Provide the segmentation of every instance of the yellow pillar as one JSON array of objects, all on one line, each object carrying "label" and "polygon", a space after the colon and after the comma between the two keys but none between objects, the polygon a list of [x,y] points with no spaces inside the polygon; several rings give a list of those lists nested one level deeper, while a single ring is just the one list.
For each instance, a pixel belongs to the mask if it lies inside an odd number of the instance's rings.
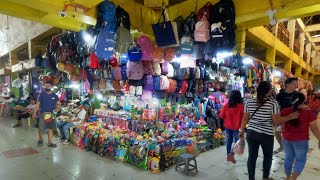
[{"label": "yellow pillar", "polygon": [[284,69],[285,71],[290,72],[291,72],[292,64],[292,60],[287,60],[286,62],[285,60]]},{"label": "yellow pillar", "polygon": [[293,20],[288,21],[287,30],[288,28],[289,34],[289,47],[292,51],[293,49],[293,48],[295,37],[295,29],[296,21],[295,19]]},{"label": "yellow pillar", "polygon": [[238,30],[236,34],[236,50],[239,51],[241,56],[244,56],[245,54],[245,48],[246,34],[246,30],[244,29],[240,30]]},{"label": "yellow pillar", "polygon": [[295,72],[295,76],[297,77],[301,77],[302,69],[302,67],[298,66],[300,67],[296,67]]},{"label": "yellow pillar", "polygon": [[303,59],[304,58],[303,55],[304,57],[304,52],[305,38],[305,33],[300,33],[299,37],[300,39],[300,58]]},{"label": "yellow pillar", "polygon": [[272,65],[273,66],[275,66],[275,62],[276,50],[273,46],[272,48],[267,48],[266,55],[266,62]]},{"label": "yellow pillar", "polygon": [[307,59],[307,63],[309,66],[311,57],[311,52],[312,44],[311,43],[307,43],[306,45]]}]

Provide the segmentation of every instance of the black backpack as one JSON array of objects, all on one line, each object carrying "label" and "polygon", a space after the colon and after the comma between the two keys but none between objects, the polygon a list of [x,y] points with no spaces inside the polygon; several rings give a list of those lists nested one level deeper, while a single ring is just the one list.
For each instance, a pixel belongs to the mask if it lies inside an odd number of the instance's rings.
[{"label": "black backpack", "polygon": [[124,27],[129,30],[130,30],[130,18],[128,12],[125,11],[122,7],[118,6],[116,10],[117,26],[119,27],[122,21],[123,27]]},{"label": "black backpack", "polygon": [[184,27],[183,29],[184,35],[193,37],[194,35],[195,25],[197,21],[197,18],[195,13],[193,11],[186,19],[184,23]]}]

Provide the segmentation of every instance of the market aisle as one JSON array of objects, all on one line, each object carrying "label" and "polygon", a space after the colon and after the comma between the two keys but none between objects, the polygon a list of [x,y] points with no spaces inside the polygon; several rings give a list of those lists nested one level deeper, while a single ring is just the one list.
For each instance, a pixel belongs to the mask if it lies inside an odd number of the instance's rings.
[{"label": "market aisle", "polygon": [[[93,153],[79,149],[72,145],[63,145],[58,142],[58,147],[54,149],[50,149],[45,146],[41,147],[37,147],[36,143],[37,139],[37,129],[30,127],[30,129],[24,121],[24,127],[15,129],[10,127],[15,123],[14,118],[4,118],[0,117],[0,174],[1,180],[37,180],[58,179],[56,180],[73,179],[93,180],[98,179],[112,180],[114,179],[125,180],[144,179],[148,180],[152,179],[163,180],[203,179],[226,180],[247,179],[246,170],[246,154],[242,157],[237,157],[238,163],[234,165],[225,161],[225,146],[201,154],[197,159],[199,168],[199,174],[188,177],[180,173],[175,171],[173,167],[162,173],[154,174],[150,172],[146,172],[128,164],[120,163],[99,156]],[[316,142],[313,137],[310,148],[315,148],[310,152],[306,168],[301,179],[308,180],[317,180],[320,174],[320,154],[318,149],[316,149]],[[283,166],[283,154],[274,157],[272,172],[274,179],[284,179]],[[262,157],[258,158],[256,175],[257,179],[261,179]],[[6,151],[22,148],[30,148],[23,151]],[[59,141],[55,137],[55,142]],[[28,153],[32,155],[23,155]]]}]

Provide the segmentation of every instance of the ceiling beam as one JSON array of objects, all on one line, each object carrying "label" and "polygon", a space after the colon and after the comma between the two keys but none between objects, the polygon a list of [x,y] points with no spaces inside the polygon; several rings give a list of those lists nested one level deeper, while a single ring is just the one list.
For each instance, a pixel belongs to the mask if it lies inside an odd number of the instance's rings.
[{"label": "ceiling beam", "polygon": [[311,32],[320,30],[320,24],[313,24],[315,25],[310,25],[305,27],[304,30],[304,32]]},{"label": "ceiling beam", "polygon": [[316,38],[312,38],[311,42],[315,43],[316,42],[320,42],[320,37],[314,37]]}]

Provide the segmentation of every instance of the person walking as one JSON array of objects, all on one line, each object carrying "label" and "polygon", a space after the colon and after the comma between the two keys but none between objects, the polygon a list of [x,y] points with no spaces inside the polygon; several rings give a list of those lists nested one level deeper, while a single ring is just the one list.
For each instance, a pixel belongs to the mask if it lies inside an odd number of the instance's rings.
[{"label": "person walking", "polygon": [[[291,101],[293,106],[285,109],[281,111],[281,116],[286,116],[293,112],[299,112],[299,117],[290,121],[286,122],[283,131],[283,137],[282,142],[284,149],[285,154],[284,167],[285,173],[287,176],[287,180],[296,180],[298,176],[302,173],[307,159],[307,155],[309,148],[309,128],[318,140],[318,147],[320,150],[320,131],[317,125],[317,118],[315,114],[311,110],[307,110],[305,104],[305,95],[299,92],[293,94]],[[293,168],[294,161],[295,164]]]},{"label": "person walking", "polygon": [[[290,103],[292,95],[296,92],[296,89],[298,84],[298,80],[299,79],[291,77],[293,78],[287,78],[285,81],[285,90],[279,93],[276,97],[276,99],[280,106],[280,111],[286,108],[291,107],[291,103]],[[274,151],[274,154],[276,154],[282,151],[283,150],[282,141],[282,136],[283,124],[280,125],[275,127],[275,136],[280,146],[279,148]]]},{"label": "person walking", "polygon": [[236,161],[234,157],[234,153],[232,152],[231,151],[232,144],[237,142],[239,138],[239,130],[241,126],[241,122],[243,118],[244,114],[244,109],[243,100],[240,91],[232,91],[229,98],[228,104],[224,105],[220,113],[220,118],[224,119],[224,125],[226,133],[227,141],[227,147],[226,145],[227,151],[227,161],[231,161],[232,163],[236,163]]},{"label": "person walking", "polygon": [[48,147],[56,147],[57,145],[53,143],[52,144],[53,129],[56,129],[56,121],[53,117],[53,112],[56,107],[58,100],[59,100],[57,95],[52,92],[52,82],[46,82],[44,87],[45,91],[40,94],[37,102],[35,110],[33,114],[33,118],[36,118],[36,113],[39,109],[40,115],[39,119],[40,118],[38,126],[39,126],[39,135],[38,146],[42,146],[43,144],[43,134],[44,130],[48,129]]},{"label": "person walking", "polygon": [[299,113],[297,112],[292,113],[285,117],[280,117],[280,109],[277,101],[271,98],[272,86],[270,82],[264,81],[258,85],[257,92],[257,98],[252,99],[247,101],[244,106],[244,110],[245,114],[242,122],[239,134],[239,138],[244,138],[244,129],[248,123],[247,133],[248,153],[247,167],[249,176],[249,180],[255,180],[256,161],[258,156],[260,146],[262,147],[264,159],[263,160],[263,180],[268,180],[269,178],[272,161],[273,154],[274,140],[274,135],[273,124],[279,124],[284,123],[299,116]]}]

